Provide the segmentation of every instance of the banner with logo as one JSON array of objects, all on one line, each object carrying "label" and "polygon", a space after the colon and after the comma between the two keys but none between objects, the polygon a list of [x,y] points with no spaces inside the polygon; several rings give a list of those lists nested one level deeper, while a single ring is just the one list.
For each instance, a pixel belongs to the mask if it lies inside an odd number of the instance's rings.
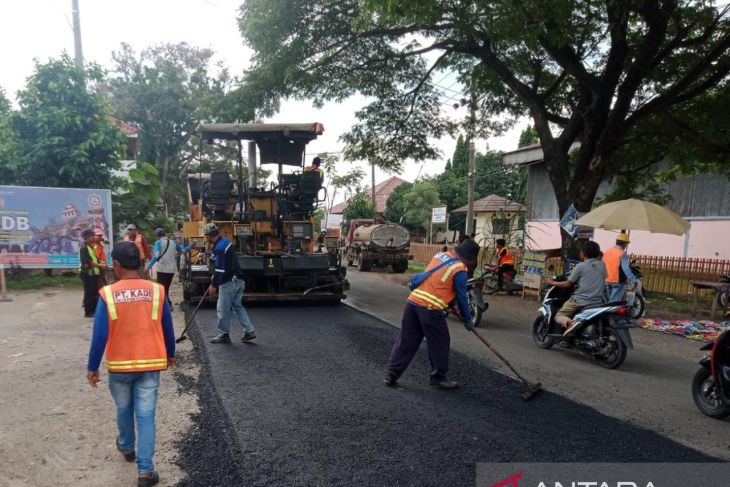
[{"label": "banner with logo", "polygon": [[[91,189],[51,188],[8,186],[0,186],[0,262],[7,267],[14,266],[39,269],[56,268],[77,268],[79,264],[78,248],[81,242],[81,232],[85,229],[102,229],[105,241],[112,242],[111,192],[107,190]],[[107,257],[112,249],[107,246]]]}]

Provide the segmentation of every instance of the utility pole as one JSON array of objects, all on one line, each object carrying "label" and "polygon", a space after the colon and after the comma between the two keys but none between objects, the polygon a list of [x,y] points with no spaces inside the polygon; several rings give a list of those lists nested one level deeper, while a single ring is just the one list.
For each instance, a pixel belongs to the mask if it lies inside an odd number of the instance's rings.
[{"label": "utility pole", "polygon": [[474,88],[474,82],[472,77],[470,92],[471,90],[470,108],[469,131],[468,162],[468,206],[466,226],[466,234],[469,235],[474,232],[474,193],[476,176],[475,171],[475,147],[474,142],[476,118],[476,94]]},{"label": "utility pole", "polygon": [[81,31],[80,22],[79,5],[78,0],[72,0],[73,32],[74,30],[74,48],[75,58],[76,64],[83,69],[84,61],[82,48]]},{"label": "utility pole", "polygon": [[372,191],[371,189],[372,197],[372,202],[374,210],[377,212],[376,198],[375,191],[375,167],[374,163],[371,163],[371,177]]}]

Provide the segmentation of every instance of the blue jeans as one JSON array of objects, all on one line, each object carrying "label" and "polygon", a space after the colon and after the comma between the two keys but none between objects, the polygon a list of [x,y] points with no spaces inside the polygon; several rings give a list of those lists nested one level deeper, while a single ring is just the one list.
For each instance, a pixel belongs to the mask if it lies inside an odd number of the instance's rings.
[{"label": "blue jeans", "polygon": [[242,301],[245,288],[245,283],[241,279],[235,278],[232,280],[220,285],[218,289],[217,314],[218,320],[218,332],[221,334],[229,334],[230,328],[231,313],[234,313],[243,327],[244,331],[249,333],[254,331],[254,327],[247,312],[243,306]]},{"label": "blue jeans", "polygon": [[614,283],[610,284],[606,284],[606,290],[609,303],[610,302],[620,301],[624,300],[625,292],[626,285],[622,283]]},{"label": "blue jeans", "polygon": [[121,373],[109,373],[109,388],[116,406],[116,418],[119,432],[118,441],[121,450],[130,451],[135,449],[135,419],[136,417],[138,439],[136,453],[137,468],[140,473],[145,473],[154,471],[153,459],[155,446],[155,414],[159,384],[159,371],[151,371],[147,372]]}]

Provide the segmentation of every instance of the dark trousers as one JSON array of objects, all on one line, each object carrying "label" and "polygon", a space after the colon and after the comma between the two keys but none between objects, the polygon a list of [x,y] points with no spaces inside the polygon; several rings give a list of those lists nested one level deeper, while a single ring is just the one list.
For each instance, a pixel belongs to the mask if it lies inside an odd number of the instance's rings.
[{"label": "dark trousers", "polygon": [[450,336],[445,317],[441,311],[430,310],[407,302],[403,315],[401,329],[390,355],[388,363],[388,372],[397,378],[401,376],[411,362],[424,338],[426,339],[429,359],[431,367],[431,377],[435,379],[444,379],[448,371]]},{"label": "dark trousers", "polygon": [[504,264],[499,267],[498,272],[498,287],[501,288],[503,284],[503,277],[505,272],[507,272],[511,274],[515,270],[514,265],[510,264]]},{"label": "dark trousers", "polygon": [[93,275],[88,275],[84,273],[80,274],[83,284],[84,293],[83,304],[84,310],[86,315],[93,315],[96,309],[98,297],[99,283],[99,276]]},{"label": "dark trousers", "polygon": [[174,277],[174,273],[167,273],[157,272],[157,282],[163,285],[169,305],[173,305],[170,297],[170,288],[172,281]]}]

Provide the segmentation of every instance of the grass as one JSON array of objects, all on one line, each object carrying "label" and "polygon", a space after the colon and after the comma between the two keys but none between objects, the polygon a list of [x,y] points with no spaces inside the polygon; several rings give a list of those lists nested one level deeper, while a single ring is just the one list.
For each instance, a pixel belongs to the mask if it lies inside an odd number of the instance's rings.
[{"label": "grass", "polygon": [[409,262],[408,271],[410,273],[419,273],[424,271],[426,267],[426,265],[422,263],[414,262]]},{"label": "grass", "polygon": [[42,273],[33,273],[20,276],[8,277],[7,282],[7,286],[8,290],[20,291],[21,290],[35,290],[45,288],[56,288],[58,287],[79,288],[84,285],[78,275],[70,275],[48,276]]}]

